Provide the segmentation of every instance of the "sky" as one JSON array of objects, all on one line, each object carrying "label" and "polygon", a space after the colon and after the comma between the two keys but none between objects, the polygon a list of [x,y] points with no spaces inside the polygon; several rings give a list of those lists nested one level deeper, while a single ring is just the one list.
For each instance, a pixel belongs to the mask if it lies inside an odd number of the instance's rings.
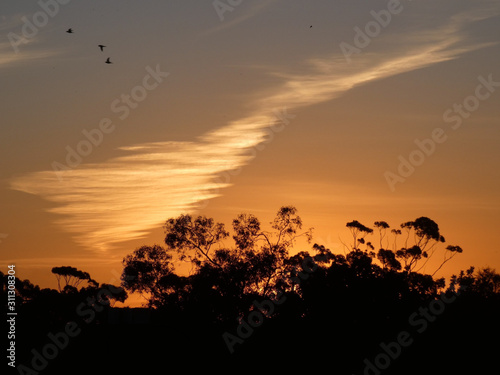
[{"label": "sky", "polygon": [[[118,282],[123,257],[142,245],[162,244],[164,220],[185,213],[211,216],[229,226],[233,218],[243,212],[256,214],[266,226],[281,206],[295,205],[307,228],[314,227],[314,241],[342,254],[351,236],[344,224],[355,219],[368,226],[383,219],[396,229],[402,223],[425,215],[437,222],[446,241],[423,271],[433,273],[442,260],[446,245],[460,245],[464,251],[443,267],[437,275],[448,276],[470,266],[500,268],[500,247],[495,237],[500,220],[499,124],[500,112],[500,0],[386,1],[315,0],[211,1],[52,0],[27,2],[4,0],[0,6],[1,151],[0,200],[0,269],[5,272],[8,264],[16,264],[18,275],[44,287],[57,287],[50,268],[67,264],[86,271],[99,282]],[[295,250],[310,250],[311,245],[299,242]]]}]

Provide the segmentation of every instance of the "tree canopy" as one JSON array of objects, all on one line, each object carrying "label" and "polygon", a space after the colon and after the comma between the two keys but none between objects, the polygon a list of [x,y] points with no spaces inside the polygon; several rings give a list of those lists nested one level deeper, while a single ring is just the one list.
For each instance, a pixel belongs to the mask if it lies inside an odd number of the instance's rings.
[{"label": "tree canopy", "polygon": [[[95,285],[96,284],[95,280],[91,279],[89,274],[87,272],[81,271],[76,268],[69,266],[62,266],[58,267],[52,267],[52,273],[56,275],[58,283],[59,290],[65,290],[75,289],[79,286],[82,281],[87,281],[91,284]],[[61,279],[66,283],[62,288],[60,283]]]},{"label": "tree canopy", "polygon": [[[433,276],[463,250],[459,245],[446,244],[437,224],[427,216],[405,222],[393,229],[386,221],[375,221],[371,227],[353,219],[345,225],[354,242],[344,246],[343,254],[337,253],[320,243],[304,244],[312,239],[312,229],[303,229],[303,222],[294,206],[283,206],[269,223],[263,223],[253,214],[243,213],[236,216],[229,228],[210,217],[185,214],[165,221],[163,244],[142,245],[124,257],[120,287],[111,282],[99,284],[86,272],[70,266],[53,267],[52,272],[57,278],[58,290],[42,289],[28,281],[16,279],[16,301],[25,322],[24,333],[44,337],[49,333],[59,332],[68,322],[75,322],[82,331],[87,326],[91,333],[82,335],[83,345],[71,345],[61,362],[65,371],[85,347],[96,358],[104,351],[132,359],[139,352],[152,363],[167,355],[179,361],[197,359],[202,363],[224,363],[234,372],[234,364],[251,363],[257,359],[264,363],[276,363],[277,357],[293,370],[295,357],[302,363],[323,365],[326,358],[333,363],[332,372],[349,374],[376,373],[374,369],[366,370],[367,362],[374,363],[381,349],[406,332],[415,342],[389,369],[395,373],[420,373],[441,358],[452,358],[487,354],[490,347],[481,343],[486,336],[475,336],[470,332],[500,332],[498,317],[500,313],[500,275],[492,268],[469,268],[450,278],[449,282]],[[131,292],[144,296],[150,325],[132,326],[113,322],[113,316],[131,317],[144,309],[113,309],[115,302],[124,302]],[[8,276],[0,272],[1,293],[8,292]],[[127,372],[129,368],[113,361],[113,371],[117,365]],[[23,346],[21,351],[29,356],[32,348]],[[297,247],[299,237],[307,240]]]}]

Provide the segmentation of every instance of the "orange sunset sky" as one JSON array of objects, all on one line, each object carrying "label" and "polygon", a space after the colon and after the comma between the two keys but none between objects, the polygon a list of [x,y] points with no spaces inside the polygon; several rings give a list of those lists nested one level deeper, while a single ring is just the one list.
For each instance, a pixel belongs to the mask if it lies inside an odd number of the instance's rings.
[{"label": "orange sunset sky", "polygon": [[[500,123],[500,2],[484,0],[354,1],[350,0],[176,1],[78,1],[22,2],[7,0],[0,5],[1,153],[0,269],[5,273],[9,264],[16,264],[17,276],[47,288],[58,286],[50,268],[67,264],[88,272],[99,282],[118,282],[123,257],[140,246],[163,242],[163,221],[183,213],[205,214],[227,224],[240,212],[254,213],[267,225],[281,205],[296,205],[306,228],[314,227],[314,241],[342,254],[342,242],[352,243],[345,224],[355,219],[372,228],[374,221],[386,220],[393,228],[424,215],[437,222],[446,241],[423,271],[433,273],[442,260],[446,245],[459,245],[465,251],[446,264],[437,275],[446,277],[470,266],[500,268],[500,247],[496,238],[500,219]],[[296,250],[311,250],[311,245],[298,243]],[[378,234],[368,238],[377,246]]]}]

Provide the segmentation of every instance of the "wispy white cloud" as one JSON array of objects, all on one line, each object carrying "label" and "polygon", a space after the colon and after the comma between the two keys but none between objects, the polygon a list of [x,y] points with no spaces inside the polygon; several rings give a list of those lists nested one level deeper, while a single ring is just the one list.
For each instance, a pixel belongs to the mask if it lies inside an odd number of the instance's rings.
[{"label": "wispy white cloud", "polygon": [[348,64],[343,56],[335,55],[325,58],[316,58],[308,60],[313,69],[310,75],[298,75],[282,73],[274,73],[285,80],[284,86],[273,94],[262,99],[261,106],[275,107],[284,103],[290,107],[304,106],[332,99],[350,89],[372,81],[423,68],[443,62],[455,59],[468,52],[498,44],[498,42],[490,42],[478,43],[470,39],[464,29],[471,24],[500,14],[500,7],[497,1],[496,6],[489,3],[487,7],[459,13],[452,16],[448,22],[437,28],[424,31],[418,30],[414,34],[397,36],[389,35],[388,40],[396,38],[403,42],[397,43],[399,48],[393,51],[384,48],[382,52],[363,52],[359,55],[354,55]]},{"label": "wispy white cloud", "polygon": [[61,182],[53,171],[43,171],[32,173],[14,180],[10,186],[14,189],[41,196],[57,204],[50,212],[62,215],[58,223],[67,230],[74,233],[76,242],[95,250],[106,250],[114,243],[142,237],[165,220],[167,215],[173,216],[193,210],[200,202],[219,196],[219,190],[230,185],[227,180],[215,178],[221,173],[248,163],[252,156],[247,153],[248,147],[261,142],[259,131],[263,126],[258,118],[246,118],[230,124],[224,128],[207,134],[195,142],[163,142],[142,144],[121,148],[126,154],[98,164],[89,164],[64,172]]},{"label": "wispy white cloud", "polygon": [[4,42],[0,44],[0,69],[5,68],[18,66],[22,64],[26,64],[33,63],[41,59],[45,59],[49,57],[52,57],[58,54],[58,52],[51,50],[27,50],[27,49],[17,53],[14,52],[9,42]]},{"label": "wispy white cloud", "polygon": [[[21,15],[16,15],[12,16],[0,16],[0,33],[3,37],[0,43],[0,69],[30,63],[59,54],[54,49],[40,48],[39,43],[42,38],[38,36],[34,38],[25,38],[20,31],[22,24]],[[9,32],[13,32],[17,35],[15,37],[9,36]]]},{"label": "wispy white cloud", "polygon": [[22,14],[15,14],[0,16],[0,35],[2,36],[0,44],[0,69],[5,68],[18,66],[24,64],[30,64],[36,62],[41,59],[45,59],[60,54],[61,52],[52,47],[49,48],[43,45],[44,38],[37,32],[34,36],[26,37],[22,32],[24,23]]},{"label": "wispy white cloud", "polygon": [[49,211],[60,215],[59,224],[74,235],[75,241],[91,249],[102,250],[110,249],[118,242],[140,238],[162,223],[166,218],[194,210],[199,203],[220,195],[220,190],[230,185],[231,181],[215,178],[222,173],[237,169],[249,163],[254,155],[250,151],[265,139],[265,130],[275,119],[272,111],[285,107],[292,109],[330,100],[359,85],[457,58],[462,54],[485,46],[468,43],[462,29],[471,22],[485,18],[475,13],[465,13],[451,18],[449,22],[429,34],[433,38],[423,39],[409,35],[403,36],[412,40],[406,48],[388,53],[362,53],[348,65],[340,55],[328,56],[309,60],[310,71],[300,74],[278,74],[284,80],[282,85],[262,92],[261,99],[255,102],[249,115],[202,135],[192,142],[158,142],[133,145],[121,149],[124,155],[99,163],[82,165],[65,173],[61,182],[51,170],[31,173],[12,180],[11,187],[16,190],[39,195],[57,205]]}]

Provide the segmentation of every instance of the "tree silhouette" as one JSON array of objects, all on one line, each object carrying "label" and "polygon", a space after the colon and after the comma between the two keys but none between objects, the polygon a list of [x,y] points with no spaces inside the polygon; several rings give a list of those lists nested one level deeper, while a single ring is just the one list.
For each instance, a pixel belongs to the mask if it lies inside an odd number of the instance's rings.
[{"label": "tree silhouette", "polygon": [[374,224],[374,226],[378,228],[379,232],[379,244],[380,248],[383,248],[383,240],[386,236],[386,229],[390,228],[389,224],[387,222],[383,221],[376,221]]},{"label": "tree silhouette", "polygon": [[490,297],[494,295],[500,294],[500,274],[496,273],[496,271],[490,267],[486,267],[479,270],[475,281],[475,286],[478,292],[485,297]]},{"label": "tree silhouette", "polygon": [[489,267],[482,268],[475,272],[475,267],[471,267],[464,271],[462,270],[458,276],[452,275],[450,282],[449,290],[455,292],[458,290],[463,290],[470,294],[474,294],[484,298],[500,298],[500,275],[493,269]]},{"label": "tree silhouette", "polygon": [[213,219],[202,216],[193,219],[191,215],[181,215],[177,218],[172,218],[167,220],[164,226],[165,232],[165,243],[168,249],[178,252],[183,260],[187,257],[190,261],[198,266],[201,265],[200,259],[204,259],[217,266],[209,254],[213,247],[230,234],[224,228],[224,224],[220,223],[215,223]]},{"label": "tree silhouette", "polygon": [[124,267],[122,278],[122,286],[127,290],[140,293],[147,299],[150,306],[158,306],[162,304],[166,295],[173,287],[177,286],[180,279],[174,272],[174,268],[171,262],[172,257],[165,249],[157,245],[152,246],[143,246],[136,250],[131,254],[126,256],[123,261]]},{"label": "tree silhouette", "polygon": [[[59,291],[65,290],[68,291],[72,290],[76,290],[82,281],[88,281],[88,283],[93,285],[97,285],[96,280],[91,279],[89,273],[82,271],[70,266],[62,266],[60,267],[52,267],[52,273],[56,275]],[[64,279],[65,284],[61,289],[61,279]]]},{"label": "tree silhouette", "polygon": [[[358,221],[357,220],[353,220],[353,221],[347,223],[345,227],[349,228],[353,237],[353,244],[352,249],[355,250],[357,249],[358,243],[364,244],[364,237],[369,234],[373,233],[373,229],[367,227],[362,224]],[[362,236],[359,239],[358,236]]]},{"label": "tree silhouette", "polygon": [[[222,241],[230,236],[223,223],[217,223],[211,218],[200,216],[195,219],[189,215],[168,219],[164,227],[166,248],[143,246],[124,258],[123,287],[132,292],[139,292],[147,296],[149,305],[158,308],[170,305],[175,301],[177,308],[184,309],[197,303],[199,308],[201,298],[211,304],[219,304],[219,308],[232,311],[233,317],[241,314],[249,308],[252,298],[276,295],[278,286],[283,287],[283,279],[290,270],[287,261],[289,257],[288,252],[299,236],[311,237],[311,230],[299,233],[302,228],[302,222],[295,207],[287,206],[280,208],[271,224],[272,231],[261,231],[261,223],[254,215],[240,214],[232,221],[234,248],[225,247]],[[188,276],[182,276],[175,273],[173,262],[175,257],[182,261],[190,261],[195,272]],[[220,314],[211,314],[215,320]]]},{"label": "tree silhouette", "polygon": [[116,302],[125,302],[128,297],[128,294],[124,288],[113,285],[111,284],[103,283],[99,285],[99,290],[106,291],[106,293],[102,293],[99,295],[101,304],[106,305],[113,307]]},{"label": "tree silhouette", "polygon": [[[415,268],[418,262],[422,257],[427,258],[426,262],[421,266],[424,267],[430,257],[431,258],[435,251],[436,244],[440,242],[445,242],[444,236],[440,235],[438,225],[432,220],[426,217],[421,217],[413,221],[406,222],[401,224],[401,228],[406,230],[407,236],[405,242],[405,247],[396,252],[396,257],[404,261],[404,270],[407,272],[412,272]],[[409,238],[412,232],[414,233],[414,245],[410,247],[408,245]]]},{"label": "tree silhouette", "polygon": [[444,258],[442,263],[441,264],[432,275],[432,276],[440,270],[444,264],[450,260],[456,255],[463,252],[462,248],[459,246],[448,245],[446,248],[447,251],[444,254]]},{"label": "tree silhouette", "polygon": [[[60,348],[66,342],[61,335],[68,323],[75,322],[84,333],[72,340],[64,355],[57,358],[48,373],[65,373],[77,363],[83,373],[91,371],[94,363],[87,358],[97,358],[104,353],[129,359],[108,364],[107,371],[130,373],[134,363],[143,371],[151,371],[163,364],[166,355],[179,361],[195,361],[202,366],[227,366],[227,371],[248,363],[278,363],[283,369],[296,371],[298,364],[323,366],[326,358],[332,365],[332,372],[349,374],[378,373],[365,367],[367,359],[384,368],[384,362],[373,360],[387,347],[391,365],[382,373],[411,374],[434,371],[440,360],[447,359],[446,367],[439,368],[439,373],[460,373],[462,362],[469,359],[476,365],[496,356],[496,348],[488,344],[490,337],[500,333],[500,275],[492,268],[470,268],[452,276],[447,285],[444,278],[435,279],[433,275],[463,250],[460,246],[448,245],[443,250],[440,245],[444,240],[436,223],[425,216],[403,223],[399,229],[391,229],[386,221],[375,221],[373,230],[354,219],[346,224],[354,243],[346,254],[337,254],[322,244],[313,244],[310,249],[294,249],[300,236],[311,240],[312,230],[302,230],[303,223],[295,207],[283,206],[266,226],[253,214],[238,214],[227,231],[223,224],[204,216],[181,215],[167,220],[165,226],[165,245],[142,246],[124,257],[120,287],[109,284],[99,284],[86,272],[67,266],[51,269],[58,279],[58,290],[40,288],[27,280],[16,279],[16,304],[24,322],[18,329],[27,337],[38,337],[37,341],[21,339],[17,350],[24,363],[32,363],[33,347],[40,353],[52,353],[45,348],[49,337],[57,338]],[[127,300],[127,292],[138,292],[146,298],[147,306],[143,309],[115,308],[114,302]],[[442,250],[443,260],[434,274],[419,273],[430,257],[439,255]],[[130,317],[145,312],[151,324],[135,325],[122,322],[115,316]],[[401,355],[396,355],[395,343],[403,331],[412,337],[413,345],[401,349]],[[2,301],[7,302],[8,276],[0,273]],[[376,230],[379,236],[377,251],[367,238]],[[224,338],[230,337],[231,353]]]},{"label": "tree silhouette", "polygon": [[377,259],[381,262],[384,268],[393,271],[397,271],[401,270],[402,266],[400,262],[396,259],[396,255],[393,251],[380,248],[377,254]]}]

